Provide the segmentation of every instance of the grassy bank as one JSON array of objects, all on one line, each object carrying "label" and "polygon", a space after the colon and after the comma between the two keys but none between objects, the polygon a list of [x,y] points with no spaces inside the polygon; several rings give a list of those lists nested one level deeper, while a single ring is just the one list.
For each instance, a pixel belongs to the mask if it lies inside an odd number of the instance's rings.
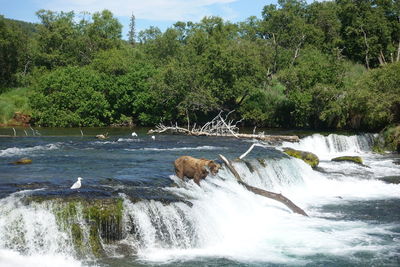
[{"label": "grassy bank", "polygon": [[16,88],[1,94],[0,95],[0,124],[17,124],[13,119],[15,112],[19,112],[30,115],[32,112],[29,103],[29,96],[31,92],[28,88]]}]

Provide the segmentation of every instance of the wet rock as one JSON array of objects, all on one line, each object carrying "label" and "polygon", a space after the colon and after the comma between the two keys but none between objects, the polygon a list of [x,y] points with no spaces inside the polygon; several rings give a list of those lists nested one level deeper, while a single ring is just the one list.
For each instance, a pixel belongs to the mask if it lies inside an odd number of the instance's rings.
[{"label": "wet rock", "polygon": [[340,156],[342,157],[337,157],[330,160],[333,161],[339,162],[343,161],[352,162],[360,165],[365,166],[363,163],[363,161],[361,157],[357,156]]},{"label": "wet rock", "polygon": [[396,160],[392,162],[395,163],[393,164],[400,165],[400,160]]},{"label": "wet rock", "polygon": [[385,128],[379,135],[379,136],[375,145],[376,145],[378,152],[381,151],[396,151],[400,153],[400,125],[396,125],[394,126]]},{"label": "wet rock", "polygon": [[257,160],[260,164],[262,166],[265,168],[267,165],[265,159],[261,158],[257,158]]},{"label": "wet rock", "polygon": [[379,178],[381,180],[387,183],[394,184],[400,184],[400,176],[387,176]]},{"label": "wet rock", "polygon": [[32,160],[28,158],[22,158],[16,161],[12,162],[12,164],[20,165],[27,164],[31,164],[32,162]]},{"label": "wet rock", "polygon": [[319,158],[314,154],[310,152],[303,151],[297,150],[290,148],[284,148],[283,151],[290,156],[297,158],[302,160],[308,164],[313,168],[317,167],[317,166],[319,163]]},{"label": "wet rock", "polygon": [[249,161],[243,160],[243,161],[247,167],[250,171],[252,173],[254,173],[255,169],[254,168]]},{"label": "wet rock", "polygon": [[108,133],[104,133],[106,134],[102,134],[96,135],[96,138],[102,140],[108,139]]},{"label": "wet rock", "polygon": [[48,205],[53,211],[56,217],[58,225],[66,232],[70,234],[77,255],[84,255],[89,253],[97,257],[106,255],[102,244],[109,244],[123,239],[122,217],[123,215],[123,198],[93,198],[91,199],[73,196],[63,197],[48,195],[34,194],[29,196],[25,199],[26,204],[35,203],[42,203],[42,205]]},{"label": "wet rock", "polygon": [[[64,194],[60,192],[45,190],[47,191],[36,191],[24,198],[23,203],[27,205],[41,204],[54,213],[58,225],[70,238],[74,247],[77,256],[84,258],[88,255],[92,255],[96,257],[102,257],[106,255],[110,245],[117,253],[126,256],[132,255],[132,247],[126,245],[123,240],[127,237],[126,227],[133,229],[137,227],[134,221],[127,217],[128,222],[124,221],[124,199],[117,194],[107,197],[91,192],[74,192],[70,194],[71,190],[65,190]],[[154,191],[152,191],[153,199],[161,202],[165,205],[180,201],[191,207],[193,205],[188,201],[181,201],[176,197],[165,194],[158,199],[154,195]],[[149,201],[144,197],[132,197],[128,194],[126,197],[133,203],[141,201]]]}]

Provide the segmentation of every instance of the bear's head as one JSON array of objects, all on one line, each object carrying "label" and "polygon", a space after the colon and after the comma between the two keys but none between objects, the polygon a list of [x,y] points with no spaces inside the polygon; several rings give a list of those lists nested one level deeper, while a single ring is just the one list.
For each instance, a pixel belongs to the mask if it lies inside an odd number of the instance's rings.
[{"label": "bear's head", "polygon": [[218,171],[221,167],[221,165],[214,162],[215,161],[210,160],[207,165],[209,168],[210,172],[214,175],[216,175]]}]

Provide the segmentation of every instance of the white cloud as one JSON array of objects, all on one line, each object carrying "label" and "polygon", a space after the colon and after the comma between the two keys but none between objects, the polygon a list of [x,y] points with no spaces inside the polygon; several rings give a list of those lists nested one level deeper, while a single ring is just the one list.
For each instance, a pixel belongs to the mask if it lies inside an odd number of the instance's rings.
[{"label": "white cloud", "polygon": [[232,19],[233,13],[231,12],[225,12],[231,10],[225,5],[239,0],[48,0],[44,8],[57,11],[70,11],[72,10],[78,13],[82,11],[94,12],[106,9],[112,11],[115,16],[129,16],[134,12],[136,19],[146,19],[154,21],[176,21],[180,20],[185,21],[191,20],[196,21],[205,16],[213,14],[213,7],[217,6],[221,10],[223,14],[218,14],[222,17]]}]

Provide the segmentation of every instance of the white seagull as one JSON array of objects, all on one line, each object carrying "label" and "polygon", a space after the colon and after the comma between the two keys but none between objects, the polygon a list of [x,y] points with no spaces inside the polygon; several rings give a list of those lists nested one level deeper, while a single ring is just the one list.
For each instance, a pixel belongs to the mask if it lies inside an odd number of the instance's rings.
[{"label": "white seagull", "polygon": [[151,136],[152,140],[155,140],[155,136],[153,135]]},{"label": "white seagull", "polygon": [[71,187],[71,189],[79,189],[81,186],[81,180],[84,178],[78,177],[77,180],[78,178],[77,182],[74,183]]},{"label": "white seagull", "polygon": [[132,137],[137,137],[138,135],[137,136],[136,132],[132,132],[131,136],[132,134]]}]

